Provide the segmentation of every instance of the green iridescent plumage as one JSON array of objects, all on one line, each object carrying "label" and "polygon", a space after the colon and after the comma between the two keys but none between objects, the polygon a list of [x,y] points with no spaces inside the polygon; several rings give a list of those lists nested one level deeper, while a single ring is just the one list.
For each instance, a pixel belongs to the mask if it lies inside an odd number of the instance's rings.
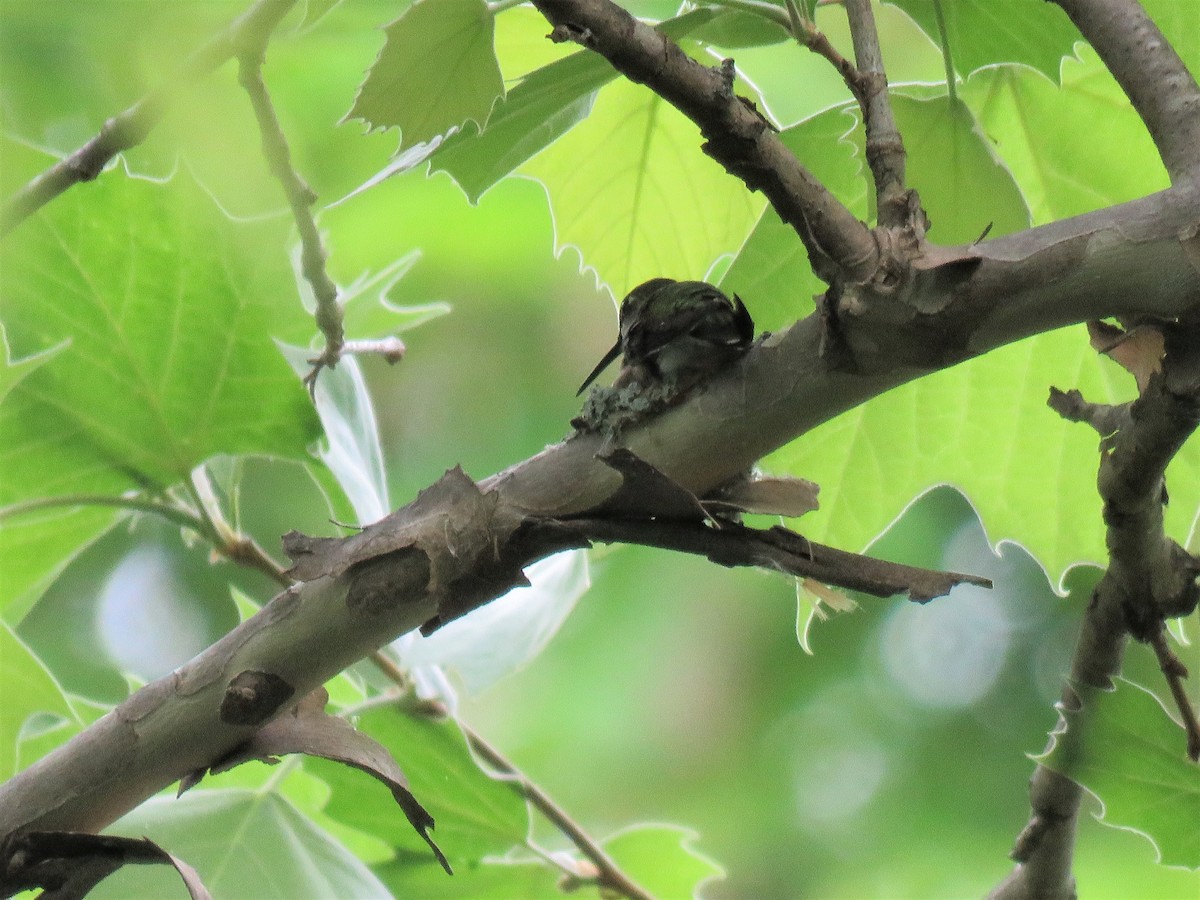
[{"label": "green iridescent plumage", "polygon": [[655,278],[634,288],[622,302],[620,310],[619,339],[579,388],[579,394],[620,354],[625,357],[614,387],[636,381],[645,384],[666,384],[682,390],[737,358],[748,348],[753,339],[754,324],[737,294],[731,299],[718,289],[704,282]]}]

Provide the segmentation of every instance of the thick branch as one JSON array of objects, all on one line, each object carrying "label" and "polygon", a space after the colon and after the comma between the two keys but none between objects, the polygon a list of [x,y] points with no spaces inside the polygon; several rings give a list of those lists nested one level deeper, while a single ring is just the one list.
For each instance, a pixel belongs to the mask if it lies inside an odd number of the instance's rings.
[{"label": "thick branch", "polygon": [[1137,0],[1056,0],[1096,51],[1122,88],[1147,127],[1173,183],[1200,177],[1200,88],[1183,62]]},{"label": "thick branch", "polygon": [[6,234],[48,202],[74,185],[95,179],[117,154],[140,144],[161,118],[167,106],[176,94],[207,75],[238,54],[244,41],[255,41],[258,34],[269,34],[295,4],[296,0],[260,0],[257,4],[191,56],[171,82],[151,92],[120,114],[108,120],[92,140],[33,179],[9,199],[0,211],[0,235]]},{"label": "thick branch", "polygon": [[[1172,328],[1162,373],[1151,378],[1145,393],[1131,405],[1125,427],[1103,444],[1098,484],[1104,507],[1110,565],[1096,588],[1085,613],[1062,703],[1069,709],[1079,709],[1080,701],[1073,684],[1106,689],[1119,671],[1129,634],[1149,642],[1160,641],[1163,617],[1189,613],[1196,605],[1196,562],[1163,532],[1164,475],[1167,465],[1200,422],[1200,337],[1195,329]],[[1082,789],[1065,775],[1039,765],[1030,786],[1032,816],[1012,852],[1018,866],[991,896],[1006,899],[1075,897],[1072,863],[1075,830],[1083,795]],[[1077,740],[1079,735],[1068,733],[1059,740]],[[1195,745],[1195,736],[1189,735],[1189,753]]]},{"label": "thick branch", "polygon": [[814,271],[825,280],[864,280],[873,273],[878,251],[869,230],[799,162],[752,103],[734,95],[732,64],[717,68],[706,67],[687,56],[673,41],[607,0],[535,0],[535,5],[554,27],[553,39],[572,40],[606,57],[614,68],[633,81],[644,84],[695,122],[706,140],[704,150],[751,189],[762,191],[784,221],[794,228],[807,248]]},{"label": "thick branch", "polygon": [[[254,727],[221,720],[221,699],[231,679],[244,670],[271,672],[291,685],[300,697],[391,639],[447,612],[446,603],[477,607],[520,580],[519,565],[562,547],[561,540],[524,544],[521,554],[492,558],[492,531],[478,531],[480,515],[564,517],[594,508],[612,493],[621,476],[597,457],[604,440],[596,435],[577,435],[480,484],[482,495],[464,493],[470,505],[443,509],[422,519],[412,542],[389,546],[378,563],[354,562],[337,569],[314,568],[303,584],[283,592],[262,611],[168,678],[148,686],[88,730],[0,786],[0,837],[14,830],[88,830],[102,827],[175,780],[220,758],[252,733]],[[1200,207],[1194,190],[1181,186],[1153,197],[984,244],[974,250],[981,259],[967,280],[930,277],[919,282],[909,304],[864,308],[842,318],[843,339],[860,350],[860,371],[833,370],[821,359],[822,323],[814,316],[758,344],[736,363],[662,415],[630,429],[624,444],[668,477],[700,497],[739,474],[761,456],[831,417],[903,382],[1006,343],[1068,323],[1144,313],[1168,320],[1188,313],[1200,295],[1195,236]],[[358,543],[368,548],[382,530],[364,532]]]}]

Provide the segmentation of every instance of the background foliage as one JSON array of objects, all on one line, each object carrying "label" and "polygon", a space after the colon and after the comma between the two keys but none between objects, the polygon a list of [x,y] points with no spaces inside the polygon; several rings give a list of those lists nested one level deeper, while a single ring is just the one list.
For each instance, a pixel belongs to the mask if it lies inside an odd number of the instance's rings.
[{"label": "background foliage", "polygon": [[[189,497],[188,475],[205,462],[229,518],[273,552],[282,531],[337,534],[329,519],[370,521],[457,464],[481,478],[561,438],[576,407],[574,387],[612,340],[615,295],[652,275],[714,279],[743,296],[762,328],[776,329],[807,313],[819,288],[791,231],[698,149],[697,129],[646,90],[616,80],[604,61],[545,42],[546,20],[524,6],[493,13],[479,0],[398,1],[308,2],[272,42],[265,72],[298,167],[321,197],[331,273],[350,295],[346,325],[354,338],[407,330],[408,357],[394,369],[371,358],[324,376],[315,415],[280,346],[310,344],[306,291],[289,261],[291,227],[232,66],[189,88],[150,140],[95,183],[75,188],[5,242],[1,310],[11,364],[0,369],[0,506],[66,495]],[[1131,379],[1091,351],[1080,327],[1042,336],[899,389],[816,430],[764,463],[820,482],[823,508],[801,524],[806,534],[854,550],[870,545],[889,558],[992,576],[995,592],[964,588],[924,609],[873,600],[806,633],[809,600],[777,578],[631,548],[593,553],[590,577],[580,559],[545,569],[535,590],[434,646],[404,640],[397,650],[427,686],[438,687],[442,662],[461,688],[457,710],[585,825],[636,880],[664,896],[835,896],[980,895],[1009,869],[1005,853],[1026,815],[1027,754],[1041,751],[1081,605],[1104,558],[1091,431],[1064,423],[1044,405],[1047,386],[1078,387],[1095,402],[1132,397]],[[911,170],[941,243],[966,242],[1140,196],[1167,184],[1150,142],[1116,86],[1058,9],[1038,0],[945,3],[957,91],[950,98],[930,2],[906,0],[877,9]],[[557,874],[523,846],[568,847],[505,783],[482,775],[456,726],[366,707],[357,722],[395,751],[459,873],[450,881],[401,825],[385,789],[323,761],[252,765],[211,779],[180,801],[157,798],[119,824],[122,833],[148,834],[197,867],[217,896],[370,895],[551,896]],[[1,521],[0,778],[25,767],[145,681],[183,662],[274,593],[266,578],[208,558],[208,546],[162,517],[93,504],[43,509]],[[4,0],[0,55],[5,195],[170,73],[185,54],[244,10],[244,4]],[[693,54],[735,55],[744,81],[799,155],[860,217],[869,218],[856,111],[831,68],[752,14],[695,10],[664,27]],[[1194,768],[1171,787],[1185,797],[1176,816],[1147,819],[1154,802],[1109,772],[1088,785],[1107,802],[1109,819],[1154,837],[1083,822],[1077,869],[1083,896],[1196,896],[1197,874],[1200,858]],[[1152,659],[1135,647],[1113,719],[1147,721],[1141,737],[1161,749]],[[1170,470],[1169,531],[1182,541],[1193,528],[1200,499],[1200,450],[1193,440]],[[1200,71],[1200,24],[1183,3],[1146,2],[1191,67]],[[168,872],[115,875],[101,890],[114,897],[178,891]],[[363,703],[377,678],[364,667],[330,687],[341,708]],[[816,24],[849,53],[844,13],[822,5]],[[1152,752],[1115,734],[1111,758],[1134,766]],[[673,18],[674,2],[626,3],[639,14]]]}]

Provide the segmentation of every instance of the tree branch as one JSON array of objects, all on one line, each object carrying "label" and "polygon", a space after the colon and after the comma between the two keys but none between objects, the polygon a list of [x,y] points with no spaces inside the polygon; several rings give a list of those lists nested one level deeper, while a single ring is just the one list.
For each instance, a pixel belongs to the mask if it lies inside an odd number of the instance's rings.
[{"label": "tree branch", "polygon": [[[1186,615],[1197,606],[1199,563],[1163,533],[1164,474],[1169,461],[1200,423],[1200,331],[1194,327],[1169,326],[1162,372],[1152,377],[1144,394],[1130,406],[1127,426],[1102,443],[1098,487],[1103,501],[1111,563],[1094,591],[1082,623],[1061,705],[1072,710],[1081,708],[1075,685],[1106,689],[1119,671],[1129,635],[1151,643],[1161,639],[1163,617]],[[1018,839],[1012,857],[1019,864],[990,897],[1008,900],[1031,898],[1074,898],[1076,889],[1071,869],[1076,825],[1084,791],[1067,776],[1039,765],[1030,784],[1031,819]],[[1196,740],[1189,734],[1189,752]]]},{"label": "tree branch", "polygon": [[795,229],[808,251],[814,271],[828,283],[836,279],[865,280],[874,272],[879,252],[870,231],[799,162],[752,103],[734,95],[732,60],[721,67],[709,68],[687,56],[673,41],[607,0],[534,0],[534,4],[554,27],[551,37],[557,41],[571,40],[604,56],[620,72],[631,80],[646,85],[697,124],[706,140],[703,150],[753,190],[761,190],[784,221]]},{"label": "tree branch", "polygon": [[1200,89],[1189,70],[1137,0],[1055,0],[1092,46],[1123,89],[1151,135],[1173,183],[1200,178]]},{"label": "tree branch", "polygon": [[322,368],[336,366],[344,346],[343,312],[338,300],[338,289],[326,271],[326,253],[311,208],[318,198],[291,164],[291,153],[261,72],[271,32],[265,30],[256,33],[254,42],[245,41],[239,53],[239,82],[249,97],[261,135],[263,152],[269,170],[281,185],[296,224],[301,244],[301,270],[312,289],[316,305],[315,319],[325,338],[325,346],[321,355],[309,361],[313,368],[304,379],[311,392],[315,390],[316,380]]},{"label": "tree branch", "polygon": [[854,92],[863,114],[866,157],[875,183],[879,225],[885,227],[907,226],[915,215],[909,193],[905,190],[906,155],[902,138],[895,122],[888,96],[888,84],[870,0],[845,0],[848,14],[858,73],[854,83],[858,88]]},{"label": "tree branch", "polygon": [[96,137],[34,178],[4,203],[0,213],[0,236],[5,235],[48,202],[76,184],[95,179],[117,154],[140,144],[159,121],[173,97],[196,81],[202,79],[239,53],[243,42],[255,42],[261,34],[270,34],[297,0],[260,0],[252,8],[189,57],[172,81],[152,91],[123,112],[107,121]]}]

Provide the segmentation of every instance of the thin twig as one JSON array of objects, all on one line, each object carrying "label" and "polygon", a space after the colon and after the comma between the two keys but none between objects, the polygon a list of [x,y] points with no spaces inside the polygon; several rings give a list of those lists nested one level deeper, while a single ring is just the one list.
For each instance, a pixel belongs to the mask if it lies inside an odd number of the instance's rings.
[{"label": "thin twig", "polygon": [[595,865],[598,871],[597,881],[601,887],[615,891],[632,900],[650,900],[651,895],[630,879],[617,865],[608,854],[541,789],[520,772],[518,768],[468,726],[460,721],[460,725],[472,749],[491,765],[513,780],[530,803],[571,840],[584,856]]},{"label": "thin twig", "polygon": [[191,55],[171,81],[150,92],[123,112],[108,120],[97,135],[77,150],[36,176],[8,200],[0,211],[0,236],[5,235],[47,203],[74,185],[95,179],[117,154],[140,144],[157,124],[175,95],[211,73],[238,53],[240,43],[246,35],[273,30],[297,0],[260,0],[252,8]]},{"label": "thin twig", "polygon": [[225,517],[205,467],[201,466],[194,470],[188,483],[204,521],[215,551],[232,562],[258,571],[285,588],[293,583],[281,565],[277,562],[252,538],[242,533],[231,525]]},{"label": "thin twig", "polygon": [[953,62],[948,30],[942,5],[942,0],[934,0],[934,9],[946,77],[947,94],[952,105],[957,99],[957,92],[956,73]]},{"label": "thin twig", "polygon": [[137,496],[120,496],[89,494],[72,494],[27,501],[0,508],[0,521],[44,509],[95,506],[120,508],[155,515],[192,531],[202,537],[212,540],[215,535],[203,518],[180,506]]},{"label": "thin twig", "polygon": [[304,379],[311,392],[315,390],[316,379],[323,367],[334,368],[341,357],[344,343],[343,312],[338,300],[338,289],[326,270],[326,254],[311,208],[318,198],[291,164],[291,152],[261,73],[270,33],[261,33],[256,43],[246,43],[239,54],[239,81],[249,97],[261,134],[264,156],[271,174],[280,182],[296,223],[301,243],[301,270],[312,289],[316,304],[315,319],[325,338],[325,347],[321,354],[309,361],[313,368]]},{"label": "thin twig", "polygon": [[1188,677],[1188,670],[1170,647],[1165,636],[1165,628],[1160,628],[1156,634],[1152,635],[1149,642],[1155,653],[1174,700],[1181,715],[1187,736],[1187,755],[1193,762],[1200,761],[1200,723],[1182,682]]},{"label": "thin twig", "polygon": [[1051,387],[1047,405],[1068,421],[1087,423],[1103,438],[1115,433],[1130,421],[1130,403],[1112,405],[1087,402],[1076,388],[1065,392],[1055,387]]},{"label": "thin twig", "polygon": [[875,186],[879,224],[885,227],[905,226],[924,219],[912,207],[905,185],[906,152],[890,104],[887,78],[870,0],[845,0],[857,65],[859,90],[856,94],[864,120],[866,156]]}]

